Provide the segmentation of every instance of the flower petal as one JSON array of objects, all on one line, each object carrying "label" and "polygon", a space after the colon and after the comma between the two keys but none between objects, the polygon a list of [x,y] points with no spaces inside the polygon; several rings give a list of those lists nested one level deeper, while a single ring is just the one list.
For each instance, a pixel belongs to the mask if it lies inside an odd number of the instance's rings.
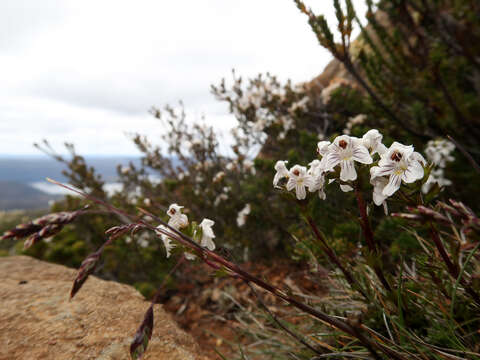
[{"label": "flower petal", "polygon": [[297,185],[296,188],[296,195],[298,200],[302,200],[306,198],[306,193],[305,186],[301,185]]},{"label": "flower petal", "polygon": [[395,168],[393,163],[391,163],[383,167],[375,166],[370,169],[371,177],[372,179],[376,177],[387,176],[391,174],[394,170],[394,168]]},{"label": "flower petal", "polygon": [[353,152],[353,156],[352,156],[355,161],[365,164],[370,164],[374,161],[369,153],[367,148],[362,145],[359,145],[354,147]]},{"label": "flower petal", "polygon": [[424,170],[422,166],[418,161],[415,160],[410,162],[407,168],[404,172],[402,176],[402,180],[406,183],[411,183],[419,179],[423,178],[424,174]]},{"label": "flower petal", "polygon": [[211,238],[209,237],[204,236],[203,235],[200,246],[205,247],[211,251],[213,251],[215,248],[215,244]]},{"label": "flower petal", "polygon": [[279,173],[277,172],[274,177],[273,182],[273,186],[276,187],[279,181],[283,176]]},{"label": "flower petal", "polygon": [[386,153],[387,152],[387,148],[383,143],[379,143],[381,144],[378,144],[374,151],[376,151],[380,156]]},{"label": "flower petal", "polygon": [[320,199],[325,200],[326,198],[326,194],[323,189],[321,189],[318,194]]},{"label": "flower petal", "polygon": [[349,192],[353,190],[353,187],[349,186],[351,185],[346,185],[340,184],[340,189],[344,192]]},{"label": "flower petal", "polygon": [[294,178],[289,178],[288,182],[287,183],[286,188],[289,192],[290,191],[296,186],[296,182]]},{"label": "flower petal", "polygon": [[354,166],[354,162],[351,160],[344,160],[341,162],[341,166],[340,179],[343,181],[355,180],[357,178],[357,174]]},{"label": "flower petal", "polygon": [[393,195],[400,187],[401,183],[401,176],[394,173],[390,177],[388,183],[385,187],[382,192],[383,195],[388,197],[389,196]]},{"label": "flower petal", "polygon": [[[330,171],[332,169],[340,163],[341,159],[338,153],[328,153],[325,158],[326,159],[324,164],[325,168],[326,171]],[[323,158],[322,161],[323,163]]]}]

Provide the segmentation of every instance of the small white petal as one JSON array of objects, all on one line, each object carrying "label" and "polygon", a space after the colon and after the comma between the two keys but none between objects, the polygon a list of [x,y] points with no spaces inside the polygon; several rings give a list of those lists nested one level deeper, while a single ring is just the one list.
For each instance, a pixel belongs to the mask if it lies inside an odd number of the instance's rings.
[{"label": "small white petal", "polygon": [[184,255],[187,260],[191,260],[191,261],[196,259],[196,255],[193,254],[188,252],[184,252]]},{"label": "small white petal", "polygon": [[305,186],[310,188],[315,186],[315,182],[313,177],[311,176],[306,176],[303,181],[304,186]]},{"label": "small white petal", "polygon": [[358,145],[360,146],[356,146],[353,150],[353,159],[358,162],[365,164],[370,164],[374,161],[373,160],[368,151],[363,145]]},{"label": "small white petal", "polygon": [[325,161],[324,166],[325,170],[329,171],[331,170],[340,163],[341,159],[339,154],[338,153],[330,152],[332,153],[328,153],[325,157]]},{"label": "small white petal", "polygon": [[382,193],[385,196],[390,196],[394,193],[400,188],[401,182],[401,176],[396,174],[391,174],[388,183],[383,190]]},{"label": "small white petal", "polygon": [[354,166],[354,162],[351,160],[344,160],[341,162],[341,166],[340,179],[343,181],[356,180],[357,176],[357,174]]},{"label": "small white petal", "polygon": [[296,188],[296,195],[298,200],[302,200],[306,198],[306,193],[305,186],[299,185],[297,185]]},{"label": "small white petal", "polygon": [[388,196],[383,195],[383,191],[388,182],[390,180],[384,177],[378,177],[376,178],[372,178],[371,180],[371,184],[374,185],[373,195],[372,197],[375,204],[375,205],[379,206],[383,204],[387,198]]},{"label": "small white petal", "polygon": [[372,178],[384,176],[388,176],[388,175],[392,174],[395,169],[394,164],[392,163],[390,163],[385,166],[381,167],[377,166],[375,166],[370,169],[371,177]]},{"label": "small white petal", "polygon": [[427,165],[427,161],[425,159],[421,154],[417,152],[413,152],[411,156],[410,155],[410,159],[417,161],[422,165],[425,166]]},{"label": "small white petal", "polygon": [[318,153],[322,156],[325,156],[328,150],[328,145],[329,147],[330,143],[329,141],[319,141],[317,145],[317,149]]},{"label": "small white petal", "polygon": [[344,184],[340,184],[340,189],[344,192],[349,192],[353,190],[353,189],[354,188],[349,185]]},{"label": "small white petal", "polygon": [[286,188],[289,192],[290,191],[296,186],[296,182],[294,178],[292,177],[291,179],[290,177],[287,183]]},{"label": "small white petal", "polygon": [[282,175],[278,173],[277,172],[274,176],[273,183],[273,185],[275,188],[282,177]]},{"label": "small white petal", "polygon": [[382,143],[380,143],[376,148],[376,152],[381,156],[387,152],[387,147]]},{"label": "small white petal", "polygon": [[419,179],[423,178],[424,172],[424,170],[420,162],[413,160],[415,161],[411,161],[407,168],[404,172],[402,176],[402,180],[406,183],[410,183],[414,182]]},{"label": "small white petal", "polygon": [[318,194],[320,199],[325,200],[326,198],[326,194],[323,189],[321,189]]}]

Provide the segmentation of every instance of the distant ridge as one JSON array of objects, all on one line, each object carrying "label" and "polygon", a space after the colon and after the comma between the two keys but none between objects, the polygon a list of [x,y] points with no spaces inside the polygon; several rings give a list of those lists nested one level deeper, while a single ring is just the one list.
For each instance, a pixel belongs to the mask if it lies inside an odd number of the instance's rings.
[{"label": "distant ridge", "polygon": [[0,210],[11,210],[20,209],[24,210],[47,209],[49,205],[49,201],[61,198],[61,196],[55,195],[50,195],[33,188],[33,187],[21,183],[10,181],[0,181]]},{"label": "distant ridge", "polygon": [[[35,182],[44,181],[46,177],[54,178],[60,181],[66,181],[61,171],[67,167],[65,165],[53,159],[46,156],[0,156],[0,181],[12,181],[26,184]],[[94,167],[102,176],[105,181],[110,182],[117,180],[117,173],[116,168],[118,164],[127,165],[132,161],[137,167],[140,163],[140,157],[123,157],[93,156],[91,157],[85,157],[88,165]]]}]

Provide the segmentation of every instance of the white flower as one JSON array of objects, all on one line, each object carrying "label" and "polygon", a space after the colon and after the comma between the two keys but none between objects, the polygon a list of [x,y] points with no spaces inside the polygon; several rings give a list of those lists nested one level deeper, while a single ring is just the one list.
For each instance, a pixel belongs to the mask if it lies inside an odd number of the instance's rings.
[{"label": "white flower", "polygon": [[230,171],[234,170],[236,166],[234,162],[230,162],[226,165],[226,169],[229,171]]},{"label": "white flower", "polygon": [[202,238],[200,244],[202,247],[206,247],[208,249],[212,251],[215,249],[215,244],[212,239],[216,237],[215,236],[213,232],[212,227],[214,225],[214,221],[206,218],[202,220],[202,222],[198,225],[201,227],[202,231]]},{"label": "white flower", "polygon": [[147,248],[149,245],[149,243],[147,239],[139,239],[138,241],[139,245],[143,248]]},{"label": "white flower", "polygon": [[151,206],[151,200],[149,198],[145,198],[143,201],[144,205],[147,206]]},{"label": "white flower", "polygon": [[351,186],[347,184],[340,184],[340,189],[344,192],[349,192],[351,191],[355,189]]},{"label": "white flower", "polygon": [[223,201],[228,200],[228,195],[227,195],[223,193],[219,195],[215,198],[214,202],[214,206],[218,206],[222,200]]},{"label": "white flower", "polygon": [[326,161],[327,159],[326,155],[328,152],[328,148],[331,143],[330,141],[319,141],[317,144],[317,152],[321,157],[322,155],[321,163],[320,165],[324,171],[326,171],[325,168]]},{"label": "white flower", "polygon": [[336,82],[332,84],[331,84],[323,89],[321,93],[321,97],[324,103],[326,104],[330,101],[332,93],[343,85],[345,85],[341,82]]},{"label": "white flower", "polygon": [[249,159],[245,159],[243,162],[243,166],[247,169],[249,169],[254,166],[254,162],[253,161]]},{"label": "white flower", "polygon": [[362,143],[369,151],[371,155],[373,155],[377,152],[380,156],[381,155],[387,151],[387,150],[386,146],[382,143],[383,136],[379,131],[375,129],[370,130],[362,136]]},{"label": "white flower", "polygon": [[422,166],[426,166],[427,165],[427,161],[425,159],[421,154],[417,152],[413,152],[411,156],[411,159],[419,162]]},{"label": "white flower", "polygon": [[219,172],[213,177],[212,181],[215,183],[219,182],[220,181],[224,178],[225,174],[225,172],[221,171]]},{"label": "white flower", "polygon": [[243,162],[243,166],[245,169],[246,170],[251,171],[249,172],[253,175],[255,175],[256,171],[254,166],[254,162],[253,161],[249,159],[245,159]]},{"label": "white flower", "polygon": [[[383,192],[384,188],[388,185],[389,179],[385,177],[372,177],[370,181],[370,183],[374,186],[373,195],[373,202],[378,206],[382,205],[388,197],[388,196],[384,195]],[[373,167],[370,171],[372,172]]]},{"label": "white flower", "polygon": [[120,172],[124,175],[128,174],[130,171],[130,167],[126,166],[122,166]]},{"label": "white flower", "polygon": [[361,142],[359,139],[345,135],[337,137],[332,144],[329,145],[327,154],[325,156],[325,168],[329,171],[339,164],[341,169],[340,174],[340,180],[344,181],[355,180],[357,177],[357,173],[355,169],[354,162],[355,161],[365,164],[369,164],[373,161],[366,147]]},{"label": "white flower", "polygon": [[196,255],[193,254],[188,252],[184,252],[184,255],[187,260],[194,260],[196,259]]},{"label": "white flower", "polygon": [[317,145],[317,150],[318,154],[319,154],[323,157],[328,152],[328,148],[331,143],[329,142],[331,141],[319,141]]},{"label": "white flower", "polygon": [[428,192],[433,185],[435,183],[436,183],[441,187],[448,186],[452,184],[451,180],[447,179],[444,174],[444,169],[440,168],[432,170],[428,179],[422,186],[422,192],[424,193],[428,193]]},{"label": "white flower", "polygon": [[296,110],[299,109],[302,111],[306,111],[307,109],[307,105],[309,100],[308,96],[304,96],[302,99],[296,102],[292,103],[289,109],[287,110],[291,113],[295,113]]},{"label": "white flower", "polygon": [[289,173],[287,168],[285,164],[289,162],[287,161],[282,161],[280,160],[276,162],[275,167],[276,173],[273,180],[273,186],[276,187],[278,183],[281,179],[286,177],[287,178],[289,177]]},{"label": "white flower", "polygon": [[202,143],[200,139],[193,139],[190,144],[190,148],[193,148],[197,146],[200,146]]},{"label": "white flower", "polygon": [[171,204],[167,212],[167,214],[170,218],[168,222],[168,225],[178,230],[180,229],[188,226],[188,219],[187,215],[181,213],[181,208],[182,210],[183,206],[180,206],[174,203],[175,204]]},{"label": "white flower", "polygon": [[267,122],[265,118],[258,118],[256,122],[254,124],[253,122],[252,130],[256,132],[262,132],[267,126]]},{"label": "white flower", "polygon": [[309,168],[307,172],[313,178],[312,186],[309,187],[309,191],[312,192],[318,191],[320,199],[324,200],[326,197],[326,195],[323,188],[325,183],[324,171],[322,165],[322,161],[316,159],[309,163]]},{"label": "white flower", "polygon": [[[171,254],[171,251],[175,246],[174,242],[173,244],[171,238],[161,232],[157,230],[156,233],[157,235],[161,237],[161,239],[163,242],[166,252],[166,257],[169,258]],[[159,225],[158,227],[157,225],[157,229],[161,229],[166,231],[170,231],[168,228],[163,225]]]},{"label": "white flower", "polygon": [[314,160],[307,165],[309,165],[308,174],[312,175],[313,176],[319,173],[322,173],[323,171],[322,165],[320,160],[316,159]]},{"label": "white flower", "polygon": [[454,157],[450,154],[455,150],[455,145],[451,142],[447,140],[443,139],[438,139],[434,140],[430,140],[427,145],[425,149],[425,153],[429,161],[435,164],[441,168],[445,168],[447,163],[453,161]]},{"label": "white flower", "polygon": [[353,126],[361,124],[366,120],[367,116],[364,114],[359,114],[354,117],[349,118],[348,122],[346,123],[346,127],[343,131],[343,133],[349,135]]},{"label": "white flower", "polygon": [[238,107],[242,110],[244,111],[250,107],[250,101],[248,97],[244,96],[238,99]]},{"label": "white flower", "polygon": [[399,189],[402,181],[406,183],[412,183],[417,180],[422,178],[424,174],[423,168],[419,160],[419,156],[414,154],[413,146],[406,146],[395,141],[382,156],[377,166],[371,168],[371,174],[372,178],[384,176],[389,176],[389,181],[381,193],[385,196],[390,196]]},{"label": "white flower", "polygon": [[290,169],[289,174],[289,179],[286,186],[287,190],[290,191],[295,188],[296,196],[298,200],[302,200],[306,198],[306,187],[311,188],[315,186],[312,176],[307,173],[307,168],[299,165],[296,165]]},{"label": "white flower", "polygon": [[251,207],[250,204],[247,203],[243,209],[238,213],[237,219],[237,223],[238,227],[243,227],[241,226],[245,225],[247,218],[251,211]]}]

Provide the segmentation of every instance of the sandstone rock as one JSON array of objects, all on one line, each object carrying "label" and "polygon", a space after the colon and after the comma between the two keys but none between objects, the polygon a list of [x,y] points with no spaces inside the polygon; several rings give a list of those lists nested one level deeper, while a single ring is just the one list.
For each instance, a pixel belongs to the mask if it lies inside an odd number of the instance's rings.
[{"label": "sandstone rock", "polygon": [[[69,293],[77,270],[47,263],[25,256],[0,257],[0,360],[25,359],[48,359],[63,360],[86,359],[113,360],[130,359],[129,346],[136,330],[142,321],[149,304],[136,290],[129,286],[99,279],[91,276],[73,300],[69,302]],[[154,307],[155,324],[151,341],[144,359],[199,360],[204,358],[198,355],[199,349],[193,340],[178,327],[160,305]]]}]

